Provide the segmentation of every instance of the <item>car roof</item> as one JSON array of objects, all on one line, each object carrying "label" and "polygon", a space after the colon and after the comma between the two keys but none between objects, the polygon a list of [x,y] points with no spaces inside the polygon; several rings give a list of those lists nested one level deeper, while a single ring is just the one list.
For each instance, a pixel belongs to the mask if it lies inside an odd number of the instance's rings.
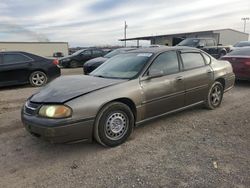
[{"label": "car roof", "polygon": [[166,51],[179,50],[189,50],[200,51],[199,49],[191,47],[181,46],[167,47],[168,46],[164,47],[157,47],[145,48],[141,48],[131,51],[127,52],[130,53],[155,53],[153,54],[161,53]]},{"label": "car roof", "polygon": [[26,53],[28,52],[18,51],[0,51],[0,53]]}]

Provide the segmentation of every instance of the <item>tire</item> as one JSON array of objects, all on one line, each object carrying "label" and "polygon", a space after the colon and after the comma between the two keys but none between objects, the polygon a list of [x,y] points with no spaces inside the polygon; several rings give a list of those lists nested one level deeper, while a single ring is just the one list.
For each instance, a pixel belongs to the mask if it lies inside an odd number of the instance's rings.
[{"label": "tire", "polygon": [[77,68],[78,66],[78,62],[74,60],[70,62],[69,65],[70,68]]},{"label": "tire", "polygon": [[114,147],[119,145],[125,142],[131,134],[133,130],[134,124],[134,116],[131,110],[126,104],[118,102],[112,102],[103,107],[98,114],[96,118],[94,129],[94,137],[97,142],[106,147]]},{"label": "tire", "polygon": [[48,78],[46,74],[44,72],[40,71],[35,71],[31,73],[29,77],[29,81],[31,85],[31,86],[35,87],[39,87],[43,86],[48,82]]},{"label": "tire", "polygon": [[218,107],[219,107],[222,101],[224,92],[224,88],[222,84],[220,82],[216,81],[210,88],[208,94],[205,104],[206,108],[212,110],[213,110]]},{"label": "tire", "polygon": [[226,55],[227,53],[225,51],[221,51],[219,57],[220,58]]}]

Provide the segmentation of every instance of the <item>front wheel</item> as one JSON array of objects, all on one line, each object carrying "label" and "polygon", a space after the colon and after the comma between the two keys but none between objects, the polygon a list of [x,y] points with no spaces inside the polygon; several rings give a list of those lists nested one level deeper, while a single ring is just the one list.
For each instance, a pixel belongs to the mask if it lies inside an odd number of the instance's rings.
[{"label": "front wheel", "polygon": [[208,95],[206,100],[205,105],[207,108],[212,110],[220,106],[221,103],[223,98],[224,90],[223,86],[220,82],[216,81],[211,87],[209,90]]},{"label": "front wheel", "polygon": [[134,116],[131,110],[126,104],[118,102],[113,102],[108,104],[104,107],[102,109],[98,114],[95,123],[94,136],[97,142],[103,145],[103,146],[114,147],[119,145],[125,142],[132,132],[134,125]]}]

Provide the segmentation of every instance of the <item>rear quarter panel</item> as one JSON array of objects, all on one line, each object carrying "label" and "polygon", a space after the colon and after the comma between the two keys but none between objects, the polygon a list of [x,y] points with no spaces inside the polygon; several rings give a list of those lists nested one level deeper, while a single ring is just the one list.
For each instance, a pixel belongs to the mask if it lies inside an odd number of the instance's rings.
[{"label": "rear quarter panel", "polygon": [[223,79],[225,81],[225,85],[224,90],[226,91],[234,86],[235,78],[235,76],[233,72],[232,66],[228,61],[218,60],[214,60],[213,62],[212,60],[211,66],[214,72],[214,80]]}]

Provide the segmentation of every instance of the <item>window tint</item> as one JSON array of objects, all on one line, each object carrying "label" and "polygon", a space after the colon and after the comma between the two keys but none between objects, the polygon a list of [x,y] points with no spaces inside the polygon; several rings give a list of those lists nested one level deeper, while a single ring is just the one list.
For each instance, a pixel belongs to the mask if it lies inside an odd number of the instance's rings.
[{"label": "window tint", "polygon": [[203,47],[207,46],[206,41],[207,40],[201,39],[200,38],[199,45],[201,46],[205,46]]},{"label": "window tint", "polygon": [[243,56],[250,56],[250,48],[247,47],[243,47],[245,48],[239,49],[233,50],[233,51],[227,54],[227,56],[234,55],[238,56],[236,55]]},{"label": "window tint", "polygon": [[210,64],[211,60],[211,59],[207,54],[203,53],[202,54],[206,62],[206,64]]},{"label": "window tint", "polygon": [[87,51],[83,51],[81,54],[85,56],[91,56],[91,51],[89,50],[85,50]]},{"label": "window tint", "polygon": [[102,55],[102,51],[98,50],[93,50],[92,53],[93,51],[93,55],[97,56],[101,56]]},{"label": "window tint", "polygon": [[234,47],[241,47],[250,46],[250,42],[249,41],[245,41],[243,42],[239,42],[234,45]]},{"label": "window tint", "polygon": [[207,40],[206,41],[207,46],[215,46],[214,40],[209,39]]},{"label": "window tint", "polygon": [[204,62],[204,60],[200,53],[188,52],[190,53],[182,53],[181,55],[183,62],[185,70],[186,69],[190,69],[200,67],[205,65]]},{"label": "window tint", "polygon": [[4,54],[3,58],[3,62],[7,64],[15,63],[24,62],[30,61],[31,59],[21,54]]},{"label": "window tint", "polygon": [[158,56],[155,60],[151,66],[149,70],[153,72],[156,71],[162,71],[164,75],[165,74],[171,74],[179,72],[179,67],[177,55],[175,51],[169,51],[171,52],[166,52]]}]

